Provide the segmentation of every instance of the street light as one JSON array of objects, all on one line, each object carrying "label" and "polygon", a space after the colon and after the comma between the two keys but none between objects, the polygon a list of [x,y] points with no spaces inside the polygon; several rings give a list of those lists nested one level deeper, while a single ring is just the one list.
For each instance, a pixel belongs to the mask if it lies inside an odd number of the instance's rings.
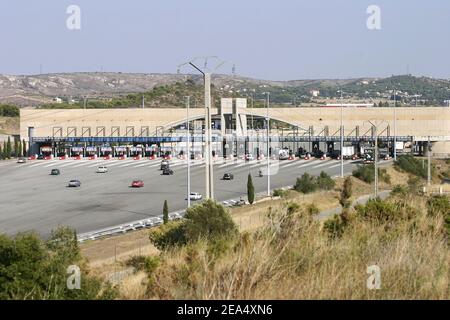
[{"label": "street light", "polygon": [[374,176],[374,193],[375,197],[378,197],[378,157],[378,126],[379,126],[387,121],[384,120],[370,120],[366,121],[369,122],[372,126],[374,130],[375,145],[374,150],[374,171],[375,169]]},{"label": "street light", "polygon": [[189,209],[190,205],[190,141],[189,114],[190,100],[190,96],[187,96],[186,107],[186,144],[187,164],[187,206]]},{"label": "street light", "polygon": [[270,146],[269,148],[270,142],[270,136],[269,138],[270,132],[270,123],[269,112],[270,96],[270,92],[266,92],[267,99],[266,108],[266,113],[267,133],[267,146],[266,150],[267,154],[267,196],[271,196],[270,183]]},{"label": "street light", "polygon": [[397,120],[396,103],[396,90],[394,90],[394,143],[393,141],[394,147],[394,161],[398,160],[397,159],[397,150],[396,146],[397,138]]},{"label": "street light", "polygon": [[340,107],[341,111],[340,128],[340,172],[341,178],[344,178],[344,158],[343,154],[344,136],[343,115],[343,92],[342,90],[338,90],[339,93],[340,91]]}]

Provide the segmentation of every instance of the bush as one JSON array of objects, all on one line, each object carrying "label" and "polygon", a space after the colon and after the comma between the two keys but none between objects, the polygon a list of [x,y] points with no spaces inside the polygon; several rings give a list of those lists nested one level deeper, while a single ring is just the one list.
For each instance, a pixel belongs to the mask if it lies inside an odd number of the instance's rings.
[{"label": "bush", "polygon": [[395,167],[399,169],[419,177],[423,178],[427,178],[427,166],[424,166],[422,161],[421,161],[413,156],[409,155],[403,155],[398,157],[396,162],[395,163]]},{"label": "bush", "polygon": [[301,192],[305,194],[310,193],[316,191],[317,187],[316,181],[315,181],[314,177],[308,174],[309,173],[305,173],[300,177],[302,178],[297,178],[294,188],[296,191]]},{"label": "bush", "polygon": [[450,215],[450,203],[449,199],[445,196],[432,196],[434,197],[430,197],[427,201],[427,208],[428,214],[435,216],[436,215],[440,214],[444,216],[445,217],[446,215]]},{"label": "bush", "polygon": [[339,200],[340,204],[343,208],[349,208],[351,204],[350,199],[352,195],[352,188],[353,186],[352,181],[350,177],[347,177],[344,181],[342,190],[341,191]]},{"label": "bush", "polygon": [[252,204],[254,203],[255,195],[254,185],[253,184],[251,174],[248,174],[247,189],[247,195],[248,201],[251,205]]},{"label": "bush", "polygon": [[275,189],[273,192],[273,196],[276,197],[284,197],[286,195],[286,191],[281,189]]},{"label": "bush", "polygon": [[[352,173],[353,176],[367,183],[373,183],[375,178],[375,165],[371,164],[372,165],[359,165]],[[391,182],[390,177],[387,173],[387,170],[382,168],[378,168],[378,174],[379,180],[389,184]]]},{"label": "bush", "polygon": [[335,185],[335,181],[326,173],[323,170],[318,177],[317,176],[316,182],[319,189],[324,190],[331,190],[333,189]]},{"label": "bush", "polygon": [[149,237],[151,241],[158,249],[163,250],[167,249],[171,247],[180,246],[202,239],[212,240],[221,238],[228,239],[238,235],[237,227],[226,209],[221,205],[211,200],[206,200],[200,204],[188,209],[184,218],[184,220],[176,222],[172,221],[165,224],[156,229],[151,230]]},{"label": "bush", "polygon": [[0,116],[5,117],[18,117],[20,114],[19,108],[18,107],[14,105],[4,104],[0,104]]},{"label": "bush", "polygon": [[[81,258],[75,232],[67,228],[60,228],[52,233],[51,239],[45,242],[36,235],[29,233],[19,234],[13,238],[5,235],[0,235],[0,299],[13,299],[17,300],[28,299],[38,300],[47,299],[110,299],[115,297],[116,291],[108,285],[104,286],[101,280],[88,275]],[[77,265],[81,271],[81,288],[72,290],[67,288],[68,277],[67,268],[72,265]]]}]

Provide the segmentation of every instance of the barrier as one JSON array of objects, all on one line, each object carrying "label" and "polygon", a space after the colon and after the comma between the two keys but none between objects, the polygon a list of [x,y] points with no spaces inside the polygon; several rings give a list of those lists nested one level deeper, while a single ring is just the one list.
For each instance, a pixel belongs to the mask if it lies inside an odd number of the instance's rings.
[{"label": "barrier", "polygon": [[81,160],[83,157],[80,155],[76,155],[78,156],[74,156],[73,159],[74,160]]},{"label": "barrier", "polygon": [[142,156],[140,155],[133,157],[133,160],[141,160],[142,158]]},{"label": "barrier", "polygon": [[123,156],[119,156],[118,160],[119,158],[119,160],[123,160],[127,159],[127,156],[125,155],[121,155]]},{"label": "barrier", "polygon": [[97,155],[92,155],[94,156],[90,156],[89,159],[90,160],[96,160],[97,159]]},{"label": "barrier", "polygon": [[59,160],[67,160],[68,158],[68,156],[66,155],[62,156],[61,157],[60,155]]},{"label": "barrier", "polygon": [[107,155],[106,157],[105,155],[103,159],[106,160],[111,160],[112,158],[112,156],[111,155]]}]

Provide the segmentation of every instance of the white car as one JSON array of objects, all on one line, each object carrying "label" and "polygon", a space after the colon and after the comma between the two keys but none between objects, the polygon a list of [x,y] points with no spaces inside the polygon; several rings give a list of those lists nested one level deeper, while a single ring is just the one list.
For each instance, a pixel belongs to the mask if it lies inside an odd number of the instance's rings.
[{"label": "white car", "polygon": [[189,195],[189,199],[192,200],[200,200],[202,199],[202,195],[199,193],[195,192],[191,192]]},{"label": "white car", "polygon": [[246,160],[249,161],[253,161],[254,160],[254,156],[251,154],[247,154],[245,157]]},{"label": "white car", "polygon": [[97,169],[97,173],[107,173],[108,171],[107,167],[105,166],[99,166]]}]

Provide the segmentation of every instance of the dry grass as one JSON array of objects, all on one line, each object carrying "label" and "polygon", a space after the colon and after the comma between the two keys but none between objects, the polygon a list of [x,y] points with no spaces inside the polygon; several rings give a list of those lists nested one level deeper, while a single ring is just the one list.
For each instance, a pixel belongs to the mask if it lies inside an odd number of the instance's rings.
[{"label": "dry grass", "polygon": [[[137,296],[152,299],[450,299],[450,251],[442,229],[443,217],[430,217],[425,214],[423,200],[410,199],[412,207],[419,210],[412,220],[397,222],[394,226],[382,223],[371,223],[358,219],[354,220],[341,238],[332,240],[324,230],[322,224],[300,213],[283,225],[287,218],[282,207],[277,211],[276,218],[265,220],[264,228],[252,233],[244,232],[227,250],[211,251],[211,243],[203,241],[175,250],[164,252],[160,255],[162,262],[158,269],[150,275],[150,282],[145,281],[136,287],[128,287],[121,297],[125,299]],[[374,263],[381,267],[381,290],[368,290],[366,286],[366,268]],[[144,294],[142,286],[147,286],[148,291]]]}]

